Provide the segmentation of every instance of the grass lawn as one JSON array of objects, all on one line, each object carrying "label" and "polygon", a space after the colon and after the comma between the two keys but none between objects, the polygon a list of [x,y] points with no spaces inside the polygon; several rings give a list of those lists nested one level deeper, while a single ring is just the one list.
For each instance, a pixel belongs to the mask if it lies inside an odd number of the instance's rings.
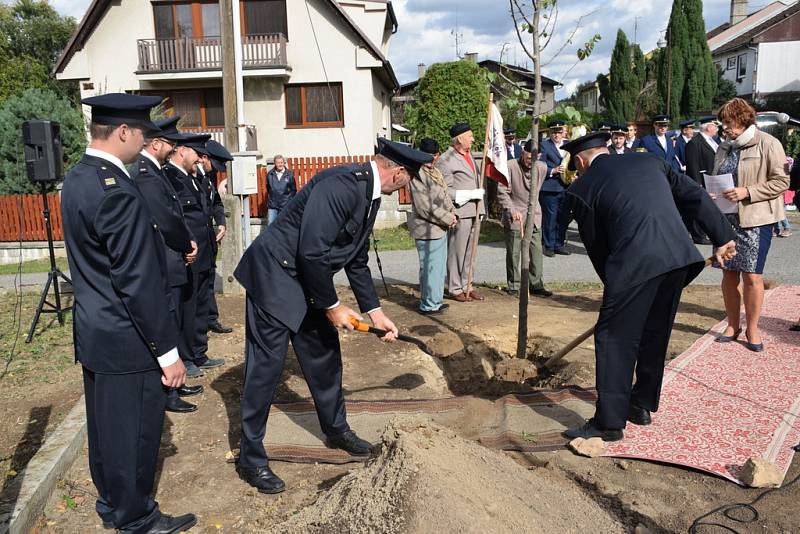
[{"label": "grass lawn", "polygon": [[[41,259],[22,262],[21,273],[31,273],[48,272],[50,269],[50,263],[49,258],[45,258]],[[0,265],[0,275],[5,275],[17,273],[19,266],[18,262],[17,263],[9,264]],[[68,265],[67,258],[63,257],[55,259],[59,269],[65,272],[68,270]]]},{"label": "grass lawn", "polygon": [[[415,249],[414,239],[411,236],[405,223],[397,227],[382,229],[374,231],[375,237],[378,241],[378,247],[380,251],[401,250]],[[481,233],[479,243],[488,243],[503,241],[503,226],[496,220],[486,219],[481,224]]]}]

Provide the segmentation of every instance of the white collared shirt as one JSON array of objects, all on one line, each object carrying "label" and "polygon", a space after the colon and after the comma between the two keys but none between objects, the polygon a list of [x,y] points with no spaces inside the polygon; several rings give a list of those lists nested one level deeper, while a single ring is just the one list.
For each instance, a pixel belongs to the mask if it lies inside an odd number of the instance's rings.
[{"label": "white collared shirt", "polygon": [[146,150],[142,150],[140,154],[150,160],[153,164],[155,164],[158,169],[161,170],[162,166],[154,156],[147,151]]},{"label": "white collared shirt", "polygon": [[658,141],[661,145],[664,150],[666,151],[667,145],[667,140],[666,136],[660,136],[656,135],[656,137]]},{"label": "white collared shirt", "polygon": [[85,153],[87,155],[100,158],[105,160],[114,165],[124,172],[127,177],[130,178],[130,174],[129,174],[127,169],[123,162],[117,157],[107,152],[91,147],[87,147]]},{"label": "white collared shirt", "polygon": [[[121,160],[115,156],[104,151],[89,147],[87,148],[85,153],[90,156],[97,157],[105,160],[122,170],[129,179],[130,175]],[[164,368],[173,364],[179,360],[179,354],[176,346],[169,351],[157,358],[160,367]],[[147,156],[152,157],[144,151],[142,153]]]},{"label": "white collared shirt", "polygon": [[169,161],[169,165],[170,165],[179,170],[184,176],[188,176],[188,172],[180,166],[171,161]]},{"label": "white collared shirt", "polygon": [[707,143],[707,144],[714,150],[715,154],[719,147],[718,143],[711,137],[702,132],[701,133],[701,134]]}]

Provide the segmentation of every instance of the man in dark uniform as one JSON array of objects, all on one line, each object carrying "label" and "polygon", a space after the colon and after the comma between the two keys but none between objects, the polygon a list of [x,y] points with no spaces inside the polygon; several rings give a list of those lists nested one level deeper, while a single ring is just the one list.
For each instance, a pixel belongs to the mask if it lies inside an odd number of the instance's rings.
[{"label": "man in dark uniform", "polygon": [[543,254],[551,258],[556,254],[567,255],[571,254],[564,248],[566,240],[566,226],[561,225],[561,219],[559,215],[562,210],[567,184],[563,181],[564,173],[563,160],[566,153],[561,148],[564,143],[565,122],[558,120],[548,122],[549,137],[541,143],[540,158],[548,167],[548,172],[540,192],[539,198],[542,211],[542,234]]},{"label": "man in dark uniform", "polygon": [[210,220],[210,211],[204,189],[199,178],[195,176],[196,164],[200,158],[198,151],[203,149],[210,136],[184,134],[184,138],[179,141],[164,170],[180,201],[186,223],[189,229],[194,236],[198,247],[198,258],[190,265],[191,289],[184,303],[184,317],[183,334],[190,351],[189,355],[181,355],[185,360],[188,376],[193,377],[202,376],[204,370],[224,365],[224,359],[210,359],[207,354],[208,344],[208,309],[212,268],[214,263],[215,236]]},{"label": "man in dark uniform", "polygon": [[681,166],[681,171],[686,172],[686,146],[689,141],[691,141],[695,134],[694,129],[696,120],[692,119],[690,120],[682,121],[679,125],[681,129],[681,133],[676,138],[674,147],[676,156]]},{"label": "man in dark uniform", "polygon": [[519,158],[522,153],[522,146],[516,141],[515,136],[515,130],[512,128],[504,128],[504,135],[506,146],[507,153],[507,157],[508,161],[515,160]]},{"label": "man in dark uniform", "polygon": [[[701,187],[705,187],[704,173],[713,173],[715,156],[719,145],[717,136],[718,128],[715,116],[700,118],[700,132],[689,141],[686,146],[686,174],[698,183]],[[689,225],[689,229],[695,244],[711,244],[709,239],[697,224]]]},{"label": "man in dark uniform", "polygon": [[[582,427],[565,431],[565,437],[600,437],[608,442],[622,439],[627,420],[642,426],[651,423],[650,413],[658,409],[667,346],[682,290],[703,268],[703,259],[685,231],[681,215],[697,220],[717,247],[715,257],[722,262],[735,254],[734,235],[732,228],[706,192],[690,179],[653,155],[633,153],[610,157],[606,149],[607,133],[595,133],[576,139],[565,146],[580,175],[567,192],[568,217],[576,219],[583,243],[598,275],[604,283],[603,300],[595,329],[597,400],[595,416]],[[631,388],[635,369],[636,383]]]},{"label": "man in dark uniform", "polygon": [[625,126],[621,125],[614,125],[611,130],[611,143],[608,147],[609,154],[615,155],[633,152],[633,149],[628,148],[626,144],[626,138],[627,130]]},{"label": "man in dark uniform", "polygon": [[209,305],[208,330],[220,334],[231,333],[233,330],[219,322],[219,312],[216,297],[215,287],[216,273],[216,258],[220,243],[226,232],[226,226],[225,213],[222,198],[216,188],[217,172],[226,172],[226,162],[233,161],[233,157],[227,149],[211,138],[199,152],[200,158],[197,167],[198,171],[202,176],[202,182],[211,212],[210,216],[215,227],[215,238],[212,244],[214,248],[214,262],[211,273]]},{"label": "man in dark uniform", "polygon": [[164,386],[178,388],[185,383],[185,369],[178,356],[178,333],[170,291],[162,237],[145,201],[124,166],[134,162],[143,147],[145,133],[157,129],[149,118],[150,109],[160,103],[161,97],[109,94],[85,99],[83,103],[92,107],[91,141],[81,162],[66,175],[62,192],[61,205],[66,246],[74,291],[74,340],[76,359],[83,365],[90,471],[99,495],[95,507],[105,526],[126,533],[166,534],[188,530],[197,522],[193,514],[173,518],[162,514],[152,495],[166,402]]},{"label": "man in dark uniform", "polygon": [[327,446],[361,456],[369,454],[370,444],[356,435],[347,424],[342,386],[342,363],[337,328],[354,329],[350,319],[361,316],[339,301],[333,279],[335,273],[344,268],[361,311],[368,314],[375,327],[388,331],[385,341],[396,340],[397,328],[381,309],[368,265],[368,239],[380,206],[381,194],[389,194],[405,186],[423,163],[432,162],[432,156],[391,141],[378,139],[379,151],[372,163],[337,167],[320,172],[294,196],[278,218],[247,249],[234,274],[247,291],[245,380],[241,403],[242,435],[237,471],[242,479],[264,493],[277,493],[284,490],[284,482],[270,470],[263,443],[270,406],[283,369],[289,341],[291,341],[312,395]]},{"label": "man in dark uniform", "polygon": [[[183,302],[186,291],[190,290],[187,265],[193,262],[197,256],[197,247],[192,235],[184,221],[180,203],[174,190],[163,173],[162,168],[176,144],[183,136],[175,129],[180,116],[155,122],[160,131],[151,138],[145,138],[145,146],[135,164],[130,167],[130,173],[146,202],[164,240],[169,282],[176,315],[176,321],[179,328],[183,326]],[[183,400],[179,397],[201,394],[203,390],[203,385],[191,386],[184,385],[176,389],[170,389],[166,406],[167,411],[179,413],[193,412],[198,408],[194,405]],[[179,353],[190,354],[189,348],[180,336]]]},{"label": "man in dark uniform", "polygon": [[676,172],[682,172],[681,165],[676,157],[674,147],[674,140],[668,134],[668,130],[672,117],[669,115],[657,115],[653,117],[654,133],[645,136],[640,139],[639,148],[643,148],[648,152],[658,156],[668,163]]}]

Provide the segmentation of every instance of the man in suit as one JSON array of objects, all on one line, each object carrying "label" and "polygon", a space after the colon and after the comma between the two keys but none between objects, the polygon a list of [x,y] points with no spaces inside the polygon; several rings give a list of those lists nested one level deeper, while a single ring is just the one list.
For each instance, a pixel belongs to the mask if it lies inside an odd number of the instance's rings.
[{"label": "man in suit", "polygon": [[[159,130],[153,137],[145,139],[145,146],[135,164],[130,167],[130,173],[146,202],[163,238],[168,276],[178,329],[183,327],[183,303],[187,291],[190,291],[187,264],[191,264],[197,257],[197,245],[183,218],[183,214],[176,194],[162,170],[167,158],[182,137],[176,128],[180,116],[155,122]],[[169,390],[166,406],[167,411],[178,413],[194,412],[198,407],[179,398],[200,394],[204,390],[202,385],[191,386],[184,385],[176,389]],[[180,336],[179,353],[190,354],[190,349]]]},{"label": "man in suit", "polygon": [[504,128],[504,135],[505,139],[507,154],[507,160],[509,161],[514,160],[519,158],[522,152],[522,148],[520,144],[516,141],[515,134],[515,130],[512,128]]},{"label": "man in suit", "polygon": [[561,222],[560,214],[563,207],[567,185],[564,181],[564,168],[562,163],[566,153],[561,148],[564,143],[565,122],[558,120],[548,122],[549,138],[541,142],[540,153],[540,158],[548,167],[547,175],[541,189],[539,198],[542,211],[542,230],[543,254],[552,258],[555,254],[566,255],[571,254],[565,250],[566,236],[566,227]]},{"label": "man in suit", "polygon": [[611,130],[611,143],[608,148],[609,154],[615,155],[633,152],[633,149],[628,148],[626,145],[626,135],[627,131],[625,126],[619,125],[614,125]]},{"label": "man in suit", "polygon": [[474,218],[485,214],[482,199],[484,194],[479,173],[479,169],[470,152],[474,137],[470,127],[467,123],[457,123],[450,129],[451,145],[440,158],[436,165],[441,172],[448,187],[448,191],[455,206],[458,223],[450,232],[448,238],[448,254],[447,265],[449,297],[458,302],[466,302],[485,299],[478,292],[470,288],[471,280],[468,281],[470,266],[474,264],[472,239],[478,236],[473,236]]},{"label": "man in suit", "polygon": [[185,341],[190,350],[190,354],[183,356],[189,377],[202,376],[203,370],[218,367],[224,364],[224,359],[209,358],[207,354],[208,344],[208,322],[211,275],[214,264],[215,233],[211,223],[209,203],[204,185],[196,174],[196,165],[200,158],[199,151],[203,151],[210,135],[186,135],[179,141],[164,170],[180,201],[186,223],[195,238],[198,248],[198,257],[190,266],[191,288],[184,303],[184,324],[182,330]]},{"label": "man in suit", "polygon": [[342,362],[337,328],[353,330],[352,319],[362,317],[339,301],[333,279],[336,272],[344,268],[361,311],[369,316],[374,326],[387,331],[384,341],[396,340],[397,328],[381,309],[368,264],[368,238],[379,210],[382,194],[389,194],[405,186],[423,163],[431,161],[431,156],[391,141],[378,139],[379,151],[372,163],[337,167],[320,172],[299,191],[274,223],[251,244],[233,274],[246,290],[246,347],[245,380],[241,403],[242,435],[237,471],[242,479],[265,494],[284,491],[285,485],[270,469],[263,443],[270,406],[283,369],[288,346],[291,341],[312,395],[327,447],[342,449],[356,456],[368,455],[371,446],[352,431],[347,423],[342,388]]},{"label": "man in suit", "polygon": [[672,117],[669,115],[657,115],[653,117],[654,133],[640,138],[640,147],[664,160],[677,172],[682,172],[681,165],[675,155],[673,139],[666,134]]},{"label": "man in suit", "polygon": [[634,152],[639,146],[640,142],[636,135],[638,130],[636,122],[630,121],[626,123],[626,139],[625,143],[627,148]]},{"label": "man in suit", "polygon": [[[715,155],[719,145],[717,139],[718,127],[715,116],[700,118],[700,132],[687,143],[685,151],[686,165],[686,174],[698,183],[701,187],[705,187],[704,174],[713,172]],[[707,245],[712,243],[700,227],[695,223],[688,225],[694,243]]]},{"label": "man in suit", "polygon": [[215,140],[211,139],[199,151],[200,159],[197,166],[198,173],[203,176],[201,180],[208,202],[207,207],[211,209],[209,215],[214,224],[215,238],[212,243],[214,260],[210,276],[211,280],[208,286],[210,291],[209,302],[208,330],[220,334],[232,333],[233,329],[224,325],[219,321],[219,311],[216,299],[215,285],[216,275],[216,258],[219,248],[219,244],[226,234],[226,227],[225,212],[221,196],[216,186],[218,172],[226,172],[226,162],[233,161],[233,157],[227,149]]},{"label": "man in suit", "polygon": [[162,238],[142,196],[124,166],[133,163],[143,148],[145,135],[158,128],[149,120],[150,109],[160,103],[162,97],[108,94],[84,99],[83,104],[91,106],[90,143],[82,160],[65,176],[61,204],[66,247],[74,291],[73,324],[76,360],[82,364],[86,409],[90,472],[98,494],[96,509],[105,526],[126,533],[170,534],[187,530],[197,523],[194,514],[173,517],[162,514],[152,495],[166,402],[165,386],[177,388],[185,383],[186,371],[178,356],[178,333],[171,298]]},{"label": "man in suit", "polygon": [[686,157],[685,153],[687,144],[695,136],[694,128],[696,120],[692,119],[691,120],[687,120],[680,123],[681,134],[677,136],[674,147],[675,149],[675,154],[681,166],[681,171],[686,172]]},{"label": "man in suit", "polygon": [[543,281],[543,259],[541,239],[542,214],[538,199],[540,189],[547,173],[547,167],[543,162],[534,160],[532,140],[528,140],[525,144],[521,157],[508,163],[509,176],[508,185],[498,184],[498,202],[502,209],[501,221],[504,227],[506,249],[507,293],[513,296],[518,296],[521,283],[521,226],[527,211],[532,187],[535,200],[533,232],[529,252],[530,257],[529,280],[529,288],[532,294],[542,297],[549,297],[553,294],[545,288]]},{"label": "man in suit", "polygon": [[[716,247],[715,256],[721,262],[735,255],[734,233],[730,225],[702,188],[666,163],[650,156],[636,153],[609,156],[605,145],[607,134],[595,133],[566,144],[580,177],[568,190],[568,217],[577,220],[580,235],[594,268],[604,285],[603,299],[595,331],[597,400],[595,416],[583,426],[564,432],[569,439],[600,437],[608,442],[622,439],[627,420],[641,426],[651,423],[651,412],[657,411],[668,343],[682,290],[704,267],[703,258],[688,237],[681,219],[682,214],[697,220],[710,236]],[[635,370],[636,382],[632,387]]]}]

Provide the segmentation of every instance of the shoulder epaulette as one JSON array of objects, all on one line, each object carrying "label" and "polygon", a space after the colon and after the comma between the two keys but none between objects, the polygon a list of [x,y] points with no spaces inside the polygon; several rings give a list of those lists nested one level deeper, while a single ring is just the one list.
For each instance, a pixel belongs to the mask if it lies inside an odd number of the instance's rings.
[{"label": "shoulder epaulette", "polygon": [[103,165],[98,167],[97,166],[98,178],[100,183],[104,190],[120,187],[117,181],[118,179],[115,173],[110,170],[107,166]]}]

